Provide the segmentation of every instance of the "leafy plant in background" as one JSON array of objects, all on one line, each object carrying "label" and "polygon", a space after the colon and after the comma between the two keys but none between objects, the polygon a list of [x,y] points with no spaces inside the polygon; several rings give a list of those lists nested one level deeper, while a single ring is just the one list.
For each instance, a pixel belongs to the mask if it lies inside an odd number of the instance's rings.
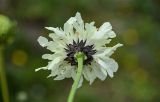
[{"label": "leafy plant in background", "polygon": [[113,73],[117,71],[118,67],[117,61],[116,63],[114,59],[110,58],[110,57],[114,52],[117,48],[122,46],[123,45],[118,43],[118,44],[112,47],[106,47],[106,44],[109,44],[112,38],[116,37],[116,34],[112,31],[112,27],[110,23],[109,22],[105,22],[99,29],[94,26],[94,22],[84,24],[84,23],[81,17],[80,13],[76,13],[76,17],[71,17],[64,25],[64,32],[61,28],[47,27],[45,28],[54,32],[54,33],[49,34],[49,37],[54,41],[49,41],[44,37],[40,36],[38,39],[39,44],[43,47],[45,47],[52,52],[54,53],[50,54],[44,54],[41,58],[50,60],[47,66],[36,69],[36,71],[38,71],[42,69],[47,70],[51,70],[51,74],[47,77],[55,77],[54,80],[62,80],[65,78],[73,78],[74,82],[69,95],[68,100],[67,102],[73,102],[73,99],[75,95],[77,89],[81,86],[83,81],[83,77],[92,84],[96,77],[102,80],[102,81],[106,79],[107,75],[108,75],[113,78]]}]

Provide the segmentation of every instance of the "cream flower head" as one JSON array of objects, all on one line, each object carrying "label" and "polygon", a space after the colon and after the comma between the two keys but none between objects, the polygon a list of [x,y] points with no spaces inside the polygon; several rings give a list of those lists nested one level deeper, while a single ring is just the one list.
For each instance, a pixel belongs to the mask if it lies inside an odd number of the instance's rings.
[{"label": "cream flower head", "polygon": [[94,26],[94,22],[88,23],[84,23],[81,17],[80,13],[77,12],[75,17],[71,17],[64,25],[64,31],[60,28],[56,27],[57,28],[51,27],[44,27],[54,33],[49,33],[49,37],[53,40],[52,41],[48,41],[48,39],[44,37],[40,36],[38,39],[39,44],[43,47],[45,47],[53,53],[49,54],[45,54],[41,57],[44,59],[48,59],[49,61],[47,66],[36,69],[36,71],[38,71],[42,69],[47,70],[51,70],[51,74],[47,77],[55,77],[54,80],[62,80],[66,78],[71,78],[75,79],[77,66],[77,62],[75,58],[75,54],[78,52],[83,52],[85,55],[84,63],[83,61],[84,66],[81,79],[79,83],[79,88],[82,84],[84,78],[92,84],[96,78],[98,78],[102,81],[106,79],[107,75],[111,76],[109,77],[114,77],[113,73],[117,71],[118,67],[118,65],[116,61],[110,57],[114,52],[117,48],[122,46],[123,45],[119,43],[112,47],[106,47],[110,42],[112,37],[113,38],[117,36],[116,35],[112,30],[112,26],[109,22],[105,22],[99,29]]}]

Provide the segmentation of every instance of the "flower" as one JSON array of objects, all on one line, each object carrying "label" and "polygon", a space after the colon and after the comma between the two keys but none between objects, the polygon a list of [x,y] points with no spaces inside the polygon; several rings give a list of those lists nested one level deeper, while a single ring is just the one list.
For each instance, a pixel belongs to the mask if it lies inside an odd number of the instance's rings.
[{"label": "flower", "polygon": [[98,78],[102,81],[106,79],[107,75],[108,75],[113,78],[113,73],[117,71],[118,67],[118,65],[116,61],[110,57],[118,47],[122,46],[123,45],[119,43],[112,47],[106,47],[110,42],[112,37],[113,38],[117,36],[116,35],[112,30],[112,26],[109,22],[105,22],[99,29],[94,26],[94,22],[88,23],[84,23],[81,17],[80,13],[76,13],[76,17],[71,17],[64,25],[64,30],[61,29],[63,28],[45,27],[45,28],[53,32],[49,34],[49,36],[52,40],[53,41],[48,41],[48,39],[44,37],[40,36],[38,39],[39,44],[43,47],[45,47],[52,52],[54,53],[50,54],[45,54],[41,57],[44,59],[48,59],[49,61],[48,65],[47,66],[36,69],[36,71],[38,71],[42,69],[47,70],[51,70],[51,74],[47,77],[55,77],[54,80],[61,80],[67,78],[71,78],[75,79],[77,66],[77,62],[74,56],[78,52],[83,52],[85,55],[84,63],[83,61],[84,66],[81,79],[79,83],[79,88],[82,84],[84,78],[92,84],[96,78]]}]

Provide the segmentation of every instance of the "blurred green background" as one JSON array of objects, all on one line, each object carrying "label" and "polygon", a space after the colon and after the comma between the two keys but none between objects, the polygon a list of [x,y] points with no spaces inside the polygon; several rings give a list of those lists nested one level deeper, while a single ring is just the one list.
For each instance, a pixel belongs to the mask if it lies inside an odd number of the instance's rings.
[{"label": "blurred green background", "polygon": [[[14,26],[12,29],[7,31],[7,34],[12,35],[11,38],[6,46],[5,53],[5,67],[9,88],[11,102],[65,102],[69,93],[69,91],[73,81],[70,79],[66,79],[62,81],[54,81],[53,78],[46,78],[50,72],[48,71],[40,71],[36,73],[34,70],[39,67],[47,65],[47,60],[42,60],[41,55],[48,52],[50,52],[43,48],[36,42],[39,35],[47,36],[48,31],[43,28],[46,26],[63,27],[63,24],[72,16],[74,16],[77,11],[80,12],[85,22],[95,21],[98,28],[103,22],[108,21],[113,25],[113,30],[117,33],[117,37],[112,42],[109,46],[111,46],[119,42],[124,44],[124,46],[118,49],[113,56],[119,64],[119,70],[115,73],[115,77],[111,79],[109,77],[103,82],[97,80],[90,86],[88,82],[84,82],[82,87],[78,91],[75,98],[75,102],[160,102],[160,31],[160,0],[0,0],[0,14],[8,17]],[[2,95],[0,92],[0,102],[2,102]]]}]

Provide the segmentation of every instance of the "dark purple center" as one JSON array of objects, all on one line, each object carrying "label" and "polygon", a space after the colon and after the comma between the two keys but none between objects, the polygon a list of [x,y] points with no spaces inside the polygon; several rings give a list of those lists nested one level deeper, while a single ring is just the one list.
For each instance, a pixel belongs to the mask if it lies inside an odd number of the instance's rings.
[{"label": "dark purple center", "polygon": [[94,45],[86,45],[86,40],[82,41],[84,40],[79,41],[79,38],[77,42],[76,43],[73,39],[73,44],[67,44],[67,48],[66,46],[65,50],[67,54],[67,56],[64,60],[69,62],[70,64],[71,62],[72,67],[74,65],[78,65],[77,61],[76,61],[75,57],[74,57],[77,52],[81,52],[85,54],[86,58],[85,58],[83,63],[85,64],[83,65],[88,65],[89,64],[90,66],[93,59],[92,54],[93,56],[96,52],[96,50],[94,50]]}]

